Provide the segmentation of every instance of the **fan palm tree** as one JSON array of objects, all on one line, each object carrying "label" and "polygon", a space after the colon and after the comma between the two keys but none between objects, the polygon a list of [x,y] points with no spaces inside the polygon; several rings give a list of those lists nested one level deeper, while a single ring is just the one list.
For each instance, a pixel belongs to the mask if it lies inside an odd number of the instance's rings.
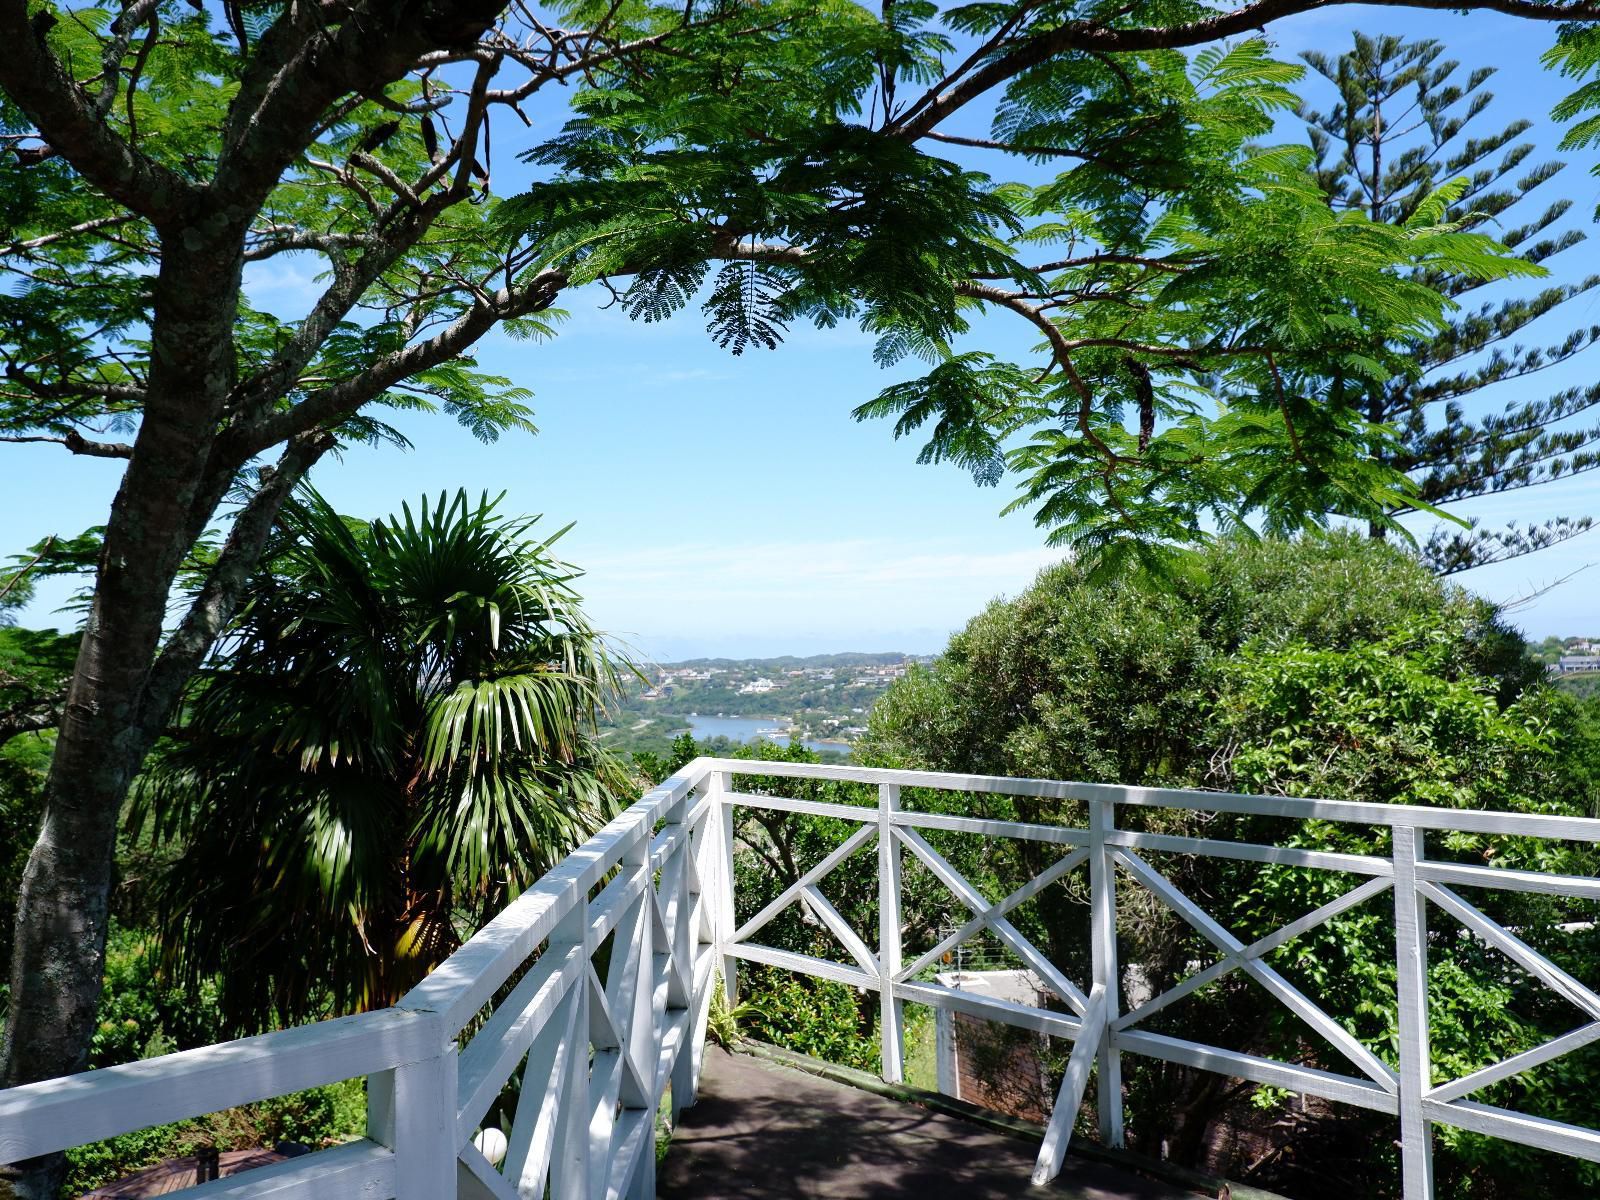
[{"label": "fan palm tree", "polygon": [[133,824],[181,853],[156,890],[164,961],[190,986],[215,976],[224,1013],[240,1028],[389,1004],[614,811],[629,774],[600,744],[595,721],[623,670],[582,613],[573,570],[550,553],[556,537],[532,539],[533,518],[507,518],[486,495],[473,505],[463,491],[370,524],[343,517],[308,489],[285,508],[268,558],[219,654],[195,682],[181,728],[150,764],[134,795]]}]

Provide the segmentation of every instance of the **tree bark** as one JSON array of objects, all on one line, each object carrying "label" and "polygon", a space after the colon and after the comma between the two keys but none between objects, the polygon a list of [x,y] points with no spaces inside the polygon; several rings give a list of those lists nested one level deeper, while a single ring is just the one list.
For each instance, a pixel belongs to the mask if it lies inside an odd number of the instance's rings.
[{"label": "tree bark", "polygon": [[[233,325],[242,269],[243,229],[201,239],[193,227],[174,231],[192,244],[166,253],[155,286],[149,400],[126,472],[112,506],[92,600],[47,781],[42,827],[25,871],[19,899],[11,976],[12,1000],[3,1049],[3,1085],[10,1087],[85,1069],[101,992],[117,829],[124,797],[166,715],[145,713],[146,685],[162,636],[170,589],[185,554],[211,515],[221,493],[201,495],[216,424],[233,375]],[[53,1198],[65,1171],[62,1155],[24,1163],[16,1194],[29,1200]]]}]

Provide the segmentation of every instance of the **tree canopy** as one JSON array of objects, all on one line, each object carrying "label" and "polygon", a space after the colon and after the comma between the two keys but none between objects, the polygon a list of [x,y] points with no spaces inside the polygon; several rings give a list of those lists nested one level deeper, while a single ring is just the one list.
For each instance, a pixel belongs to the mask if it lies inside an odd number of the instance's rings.
[{"label": "tree canopy", "polygon": [[[1524,139],[1534,124],[1525,114],[1505,124],[1483,122],[1495,96],[1486,87],[1496,73],[1491,65],[1464,70],[1437,41],[1357,34],[1352,48],[1334,58],[1316,51],[1302,56],[1331,87],[1336,101],[1324,110],[1301,105],[1320,183],[1335,209],[1360,209],[1376,219],[1405,220],[1442,180],[1462,177],[1468,185],[1451,206],[1449,218],[1465,227],[1496,226],[1502,242],[1530,263],[1543,263],[1582,244],[1585,231],[1565,220],[1574,204],[1566,197],[1538,203],[1566,166],[1559,160],[1534,161],[1535,145]],[[1529,327],[1548,314],[1572,312],[1571,304],[1600,284],[1600,274],[1502,299],[1481,300],[1482,279],[1432,273],[1428,280],[1458,305],[1432,335],[1403,347],[1418,369],[1367,387],[1365,407],[1370,422],[1395,426],[1397,438],[1377,451],[1417,482],[1421,499],[1436,506],[1453,506],[1474,497],[1545,485],[1600,466],[1593,447],[1600,430],[1579,424],[1600,401],[1600,386],[1570,386],[1531,401],[1518,396],[1498,411],[1468,416],[1468,409],[1489,388],[1535,378],[1589,348],[1600,336],[1600,326],[1576,325],[1540,344],[1523,344]],[[1440,573],[1450,574],[1525,554],[1585,532],[1593,522],[1587,516],[1560,516],[1499,529],[1437,525],[1425,543],[1425,559]]]}]

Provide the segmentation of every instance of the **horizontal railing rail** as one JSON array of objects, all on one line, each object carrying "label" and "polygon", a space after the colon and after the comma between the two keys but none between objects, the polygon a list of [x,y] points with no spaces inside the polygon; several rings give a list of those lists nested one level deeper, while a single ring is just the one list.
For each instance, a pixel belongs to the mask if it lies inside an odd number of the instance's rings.
[{"label": "horizontal railing rail", "polygon": [[[643,796],[517,899],[393,1007],[0,1091],[0,1163],[11,1163],[115,1136],[355,1077],[368,1080],[368,1129],[364,1139],[187,1189],[197,1200],[247,1196],[289,1200],[436,1200],[448,1196],[485,1200],[549,1195],[554,1200],[602,1200],[654,1194],[654,1117],[669,1088],[674,1109],[692,1102],[700,1068],[715,965],[714,899],[726,843],[715,824],[723,812],[704,795],[709,766],[698,760]],[[519,1067],[525,1072],[502,1160],[492,1163],[474,1141],[480,1124]],[[603,980],[590,957],[608,937],[614,947]]]},{"label": "horizontal railing rail", "polygon": [[[1586,818],[799,763],[712,759],[713,792],[730,806],[831,818],[861,826],[763,909],[735,928],[721,947],[732,989],[732,964],[740,960],[794,970],[880,993],[883,1077],[898,1082],[903,1072],[903,1005],[912,1001],[1069,1039],[1074,1043],[1036,1165],[1036,1182],[1059,1173],[1070,1132],[1095,1068],[1100,1136],[1108,1145],[1122,1145],[1121,1055],[1129,1052],[1394,1115],[1400,1125],[1405,1200],[1432,1200],[1432,1125],[1449,1125],[1588,1160],[1600,1162],[1600,1132],[1466,1099],[1481,1089],[1600,1041],[1600,995],[1451,889],[1460,886],[1600,900],[1600,879],[1430,860],[1424,842],[1429,831],[1600,843],[1600,820]],[[1431,904],[1584,1013],[1584,1023],[1564,1035],[1458,1079],[1435,1083],[1428,1034],[1428,908]],[[1394,1069],[1266,961],[1271,952],[1383,892],[1393,892],[1399,1028],[1398,1069]],[[1247,945],[1147,861],[1141,852],[1212,857],[1347,873],[1364,879],[1333,900]],[[1243,971],[1337,1050],[1355,1071],[1346,1074],[1190,1041],[1138,1028],[1148,1018],[1234,971]],[[1140,885],[1212,945],[1219,957],[1173,987],[1124,1011],[1116,940],[1116,874]],[[1357,854],[1119,829],[1115,814],[1123,808],[1158,808],[1360,825],[1388,830],[1390,854]],[[1007,919],[1006,915],[1050,885],[1085,867],[1089,875],[1090,979],[1075,983]],[[928,842],[930,830],[1060,845],[1062,857],[997,903],[978,890]],[[993,937],[1038,978],[1054,1005],[1029,1005],[976,995],[923,978],[949,952],[980,933]],[[909,852],[972,916],[911,963],[901,961],[900,860]],[[900,801],[906,788],[1081,802],[1088,815],[1083,828],[907,810]],[[880,859],[877,953],[825,898],[821,882],[851,855],[875,846]],[[801,904],[839,941],[850,963],[795,953],[751,940],[790,904]],[[738,789],[738,780],[753,777],[847,782],[877,787],[876,804],[796,799]]]}]

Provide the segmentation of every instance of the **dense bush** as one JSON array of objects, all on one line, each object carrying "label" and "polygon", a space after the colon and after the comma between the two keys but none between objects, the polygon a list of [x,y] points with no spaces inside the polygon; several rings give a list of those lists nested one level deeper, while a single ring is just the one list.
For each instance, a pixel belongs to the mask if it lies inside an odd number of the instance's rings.
[{"label": "dense bush", "polygon": [[[1133,576],[1093,582],[1069,562],[1047,571],[1020,597],[994,604],[956,635],[941,660],[894,686],[873,711],[865,753],[878,762],[945,770],[1331,797],[1363,801],[1586,814],[1595,811],[1594,713],[1543,684],[1541,671],[1490,605],[1436,580],[1402,552],[1355,536],[1291,542],[1226,541],[1173,590],[1148,590]],[[1431,1014],[1437,1079],[1451,1079],[1567,1032],[1577,1014],[1440,914],[1433,921]],[[1392,901],[1382,895],[1276,951],[1268,960],[1384,1059],[1395,1058]],[[1193,1161],[1218,1158],[1225,1131],[1249,1120],[1250,1102],[1272,1109],[1276,1095],[1177,1067],[1130,1060],[1129,1109],[1133,1139]],[[1327,873],[1171,855],[1146,857],[1247,943],[1348,890],[1350,879]],[[1146,1028],[1347,1072],[1350,1064],[1237,972],[1156,1016]],[[1291,1154],[1255,1154],[1263,1181],[1301,1195],[1386,1194],[1394,1188],[1389,1123],[1339,1110]],[[1482,1197],[1519,1195],[1529,1171],[1538,1170],[1551,1196],[1587,1194],[1600,1180],[1588,1165],[1441,1129],[1440,1195]],[[1159,991],[1217,957],[1212,946],[1126,878],[1119,882],[1122,955]],[[1473,894],[1472,901],[1593,985],[1600,973],[1594,906],[1512,894]],[[1387,831],[1153,810],[1120,814],[1129,825],[1164,831],[1386,854]],[[1600,1058],[1579,1053],[1473,1097],[1583,1124],[1600,1124]],[[1596,865],[1589,849],[1454,835],[1429,840],[1432,856],[1589,875]],[[1081,974],[1086,912],[1080,892],[1052,887],[1018,920],[1060,962]],[[1080,822],[1074,804],[973,798],[983,812],[1029,820]],[[1045,863],[997,845],[983,868],[1001,895]]]}]

